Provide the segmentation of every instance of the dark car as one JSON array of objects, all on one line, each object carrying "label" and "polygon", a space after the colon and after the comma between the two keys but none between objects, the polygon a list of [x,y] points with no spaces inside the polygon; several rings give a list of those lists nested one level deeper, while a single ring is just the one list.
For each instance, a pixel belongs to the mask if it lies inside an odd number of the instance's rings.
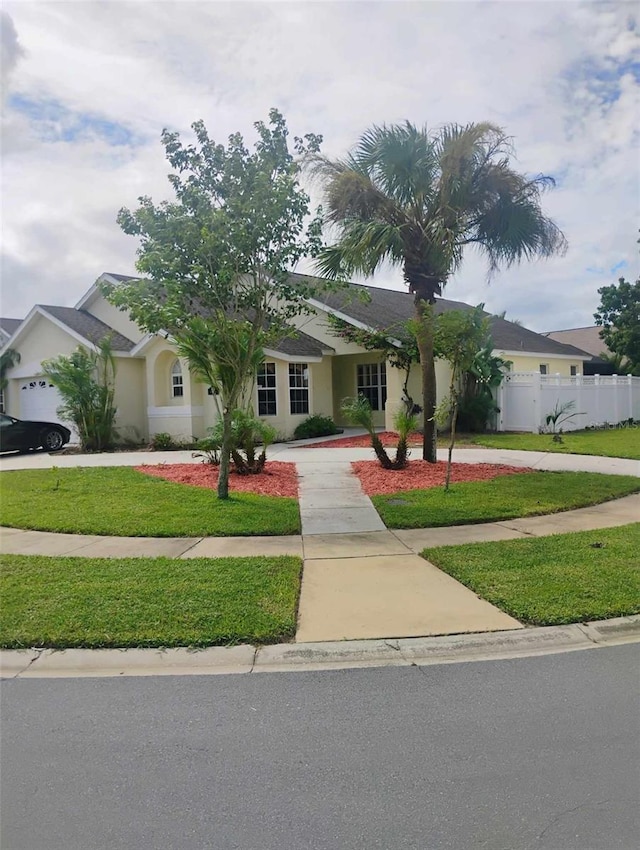
[{"label": "dark car", "polygon": [[58,423],[20,420],[0,413],[0,451],[25,451],[42,447],[48,451],[58,451],[71,439],[71,433],[69,429]]}]

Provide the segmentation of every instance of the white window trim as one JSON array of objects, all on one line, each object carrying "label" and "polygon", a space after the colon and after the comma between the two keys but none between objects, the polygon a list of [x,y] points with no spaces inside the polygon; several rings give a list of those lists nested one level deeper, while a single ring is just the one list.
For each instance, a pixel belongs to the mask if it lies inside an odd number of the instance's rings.
[{"label": "white window trim", "polygon": [[384,367],[385,373],[385,380],[384,389],[388,392],[386,380],[387,376],[386,371],[386,361],[381,362],[373,361],[369,361],[356,364],[355,377],[356,396],[360,395],[360,392],[358,376],[358,370],[360,367],[373,366],[378,366],[378,382],[376,386],[378,393],[378,409],[373,411],[375,413],[380,412],[384,412],[386,408],[386,398],[383,404],[382,401],[382,390],[383,386],[381,381],[382,367]]},{"label": "white window trim", "polygon": [[[171,392],[171,398],[184,398],[184,381],[182,365],[179,359],[176,359],[172,365],[170,373],[171,382],[170,386]],[[181,392],[176,394],[176,388],[180,388]],[[179,372],[176,371],[176,366],[179,367]],[[174,379],[179,378],[179,383]]]},{"label": "white window trim", "polygon": [[[312,415],[312,384],[311,369],[308,361],[304,361],[298,364],[288,363],[287,366],[287,391],[288,411],[290,416],[302,416],[306,417]],[[307,389],[307,413],[294,413],[291,408],[291,396],[290,391],[293,389]],[[289,365],[302,365],[306,366],[307,376],[307,387],[292,387],[290,381],[291,376],[289,372]]]},{"label": "white window trim", "polygon": [[[256,409],[258,416],[267,418],[271,417],[275,418],[278,414],[278,370],[277,363],[273,361],[265,361],[262,366],[273,364],[274,368],[275,386],[261,388],[258,384],[258,377],[256,373]],[[275,394],[275,413],[272,414],[260,413],[260,390],[267,391],[273,391]]]}]

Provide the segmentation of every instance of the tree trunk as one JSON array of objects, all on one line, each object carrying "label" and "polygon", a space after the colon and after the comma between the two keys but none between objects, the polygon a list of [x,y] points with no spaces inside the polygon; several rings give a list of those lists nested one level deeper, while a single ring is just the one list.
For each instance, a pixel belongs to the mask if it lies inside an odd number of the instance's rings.
[{"label": "tree trunk", "polygon": [[230,461],[232,437],[232,408],[230,406],[223,408],[223,431],[217,491],[218,499],[225,500],[229,498],[229,483]]},{"label": "tree trunk", "polygon": [[452,462],[452,455],[455,443],[458,411],[458,405],[457,400],[454,401],[453,412],[451,422],[450,442],[448,450],[448,455],[446,476],[445,487],[445,491],[448,491],[450,482]]},{"label": "tree trunk", "polygon": [[418,323],[417,334],[417,341],[421,367],[424,423],[423,438],[423,459],[430,463],[436,463],[437,433],[435,418],[436,400],[436,385],[433,322],[425,314],[423,300],[417,293],[415,297],[416,317]]}]

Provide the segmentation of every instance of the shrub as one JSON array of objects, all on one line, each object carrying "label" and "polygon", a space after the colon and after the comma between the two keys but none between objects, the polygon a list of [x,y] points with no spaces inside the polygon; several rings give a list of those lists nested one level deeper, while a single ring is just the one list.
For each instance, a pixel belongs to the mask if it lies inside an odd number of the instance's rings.
[{"label": "shrub", "polygon": [[299,440],[334,435],[343,432],[335,424],[331,417],[316,415],[308,417],[295,428],[294,435],[294,439]]},{"label": "shrub", "polygon": [[114,402],[116,366],[109,336],[98,342],[96,350],[90,350],[81,345],[69,356],[60,355],[42,363],[42,372],[58,390],[63,402],[57,411],[59,416],[72,422],[77,429],[82,449],[86,451],[101,451],[113,448],[117,437],[115,426],[116,407]]},{"label": "shrub", "polygon": [[[266,449],[276,440],[277,432],[271,425],[257,418],[252,413],[239,409],[233,411],[231,426],[231,457],[234,463],[235,471],[241,474],[257,474],[263,471],[266,460]],[[221,419],[209,430],[209,436],[197,444],[198,454],[204,457],[205,462],[218,463],[222,444],[223,423]],[[260,444],[263,450],[258,455],[256,451]]]},{"label": "shrub", "polygon": [[[210,435],[197,441],[193,457],[201,457],[203,463],[208,463],[216,466],[220,464],[221,440],[216,436]],[[210,432],[214,429],[209,429]]]},{"label": "shrub", "polygon": [[153,451],[169,451],[177,449],[177,444],[173,437],[169,433],[163,432],[159,432],[151,436],[150,447]]}]

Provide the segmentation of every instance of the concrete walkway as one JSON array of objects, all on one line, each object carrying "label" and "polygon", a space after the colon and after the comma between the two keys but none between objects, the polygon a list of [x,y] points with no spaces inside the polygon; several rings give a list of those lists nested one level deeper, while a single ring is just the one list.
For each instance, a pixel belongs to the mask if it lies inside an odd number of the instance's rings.
[{"label": "concrete walkway", "polygon": [[299,478],[299,500],[302,535],[353,533],[385,530],[385,526],[370,499],[363,491],[359,480],[352,471],[350,462],[346,461],[330,463],[315,462],[310,458],[308,462],[297,462]]},{"label": "concrete walkway", "polygon": [[[199,538],[122,538],[49,533],[2,528],[0,546],[1,553],[87,556],[91,557],[148,557],[163,556],[179,558],[291,554],[305,559],[296,643],[490,632],[522,629],[521,624],[490,604],[416,554],[431,546],[520,538],[624,525],[640,519],[640,494],[589,508],[541,517],[439,529],[387,530],[349,467],[351,459],[372,457],[370,449],[303,449],[284,444],[271,453],[281,460],[296,462],[300,478],[301,536],[283,537]],[[472,449],[456,451],[456,460],[473,463],[492,462],[549,469],[570,469],[640,475],[640,462],[582,456]],[[0,469],[90,465],[133,465],[164,462],[193,462],[189,452],[53,456],[41,454],[2,458]]]}]

